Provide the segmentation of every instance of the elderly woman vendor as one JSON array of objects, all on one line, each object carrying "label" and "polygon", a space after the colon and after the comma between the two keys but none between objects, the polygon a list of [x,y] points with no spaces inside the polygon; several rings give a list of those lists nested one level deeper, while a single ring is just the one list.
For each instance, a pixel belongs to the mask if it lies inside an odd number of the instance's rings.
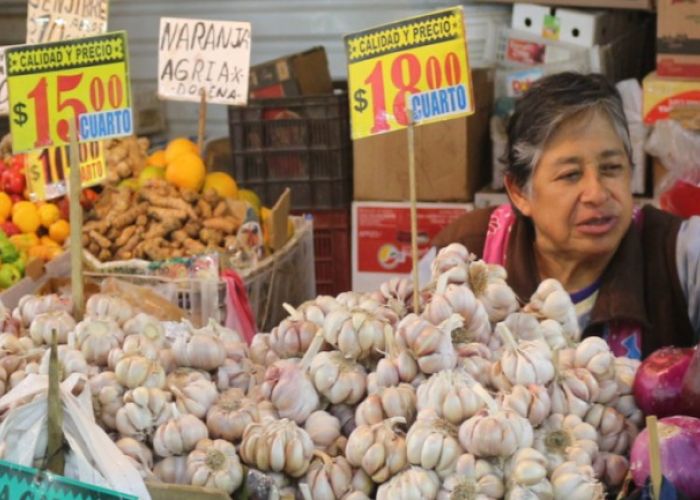
[{"label": "elderly woman vendor", "polygon": [[487,262],[504,265],[508,273],[508,282],[521,299],[530,297],[543,278],[555,278],[561,282],[575,303],[583,336],[598,335],[605,338],[616,354],[640,358],[663,346],[689,346],[698,343],[700,334],[700,216],[684,220],[650,206],[635,209],[631,191],[632,171],[630,137],[620,97],[615,88],[603,76],[562,73],[541,79],[520,99],[509,122],[505,183],[511,204],[473,212],[462,217],[443,230],[433,242],[439,247],[458,241]]}]

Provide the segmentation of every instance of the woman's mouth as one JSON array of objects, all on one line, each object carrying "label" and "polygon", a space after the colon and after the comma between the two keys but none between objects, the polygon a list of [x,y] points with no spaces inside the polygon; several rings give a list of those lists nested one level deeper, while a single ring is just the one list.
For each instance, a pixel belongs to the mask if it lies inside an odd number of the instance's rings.
[{"label": "woman's mouth", "polygon": [[600,217],[591,217],[581,222],[576,225],[578,231],[584,234],[593,236],[606,234],[614,228],[618,219],[616,216],[602,216]]}]

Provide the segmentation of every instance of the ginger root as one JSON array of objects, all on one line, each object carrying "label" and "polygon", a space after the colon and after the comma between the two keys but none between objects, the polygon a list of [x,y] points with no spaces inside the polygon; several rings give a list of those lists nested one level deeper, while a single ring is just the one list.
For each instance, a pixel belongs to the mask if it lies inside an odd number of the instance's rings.
[{"label": "ginger root", "polygon": [[212,229],[220,231],[226,234],[233,234],[239,226],[239,224],[237,220],[231,217],[216,217],[214,218],[210,218],[203,221],[203,226],[208,229]]}]

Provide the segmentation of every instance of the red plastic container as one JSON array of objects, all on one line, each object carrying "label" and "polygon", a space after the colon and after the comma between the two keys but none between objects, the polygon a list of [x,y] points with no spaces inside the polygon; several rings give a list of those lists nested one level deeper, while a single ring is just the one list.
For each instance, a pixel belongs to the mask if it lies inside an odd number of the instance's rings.
[{"label": "red plastic container", "polygon": [[315,267],[317,295],[334,295],[351,290],[351,260],[350,237],[350,213],[348,209],[340,209],[336,210],[319,210],[304,212],[313,216]]},{"label": "red plastic container", "polygon": [[676,215],[686,218],[696,215],[700,215],[700,187],[684,181],[679,180],[668,190],[663,193],[660,197],[660,202],[661,208]]}]

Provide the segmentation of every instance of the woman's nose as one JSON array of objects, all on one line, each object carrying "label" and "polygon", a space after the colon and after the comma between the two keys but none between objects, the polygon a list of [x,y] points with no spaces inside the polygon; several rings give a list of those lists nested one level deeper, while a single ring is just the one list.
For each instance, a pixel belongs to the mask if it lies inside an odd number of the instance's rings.
[{"label": "woman's nose", "polygon": [[596,205],[600,204],[606,201],[609,195],[609,193],[600,176],[595,172],[590,171],[584,176],[583,189],[581,200],[586,203],[590,203]]}]

